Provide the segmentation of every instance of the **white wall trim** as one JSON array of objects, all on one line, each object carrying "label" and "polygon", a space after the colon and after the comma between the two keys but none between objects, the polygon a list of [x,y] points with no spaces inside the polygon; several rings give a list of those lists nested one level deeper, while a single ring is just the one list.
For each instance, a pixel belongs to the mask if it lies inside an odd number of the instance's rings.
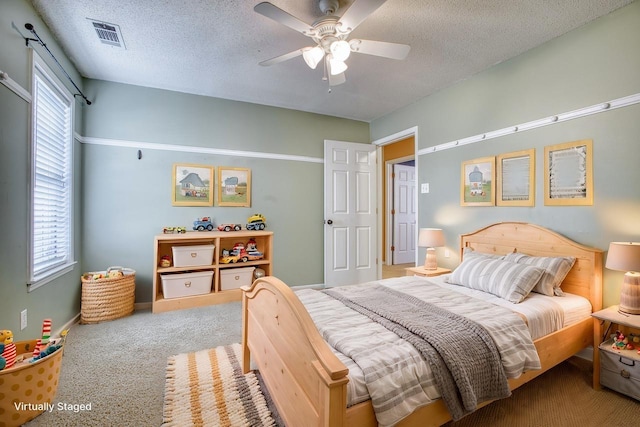
[{"label": "white wall trim", "polygon": [[29,103],[31,103],[32,99],[31,94],[25,89],[12,79],[9,76],[6,72],[0,70],[0,82],[12,91],[17,95]]},{"label": "white wall trim", "polygon": [[296,161],[316,163],[324,163],[324,159],[313,157],[282,154],[259,152],[235,150],[193,146],[134,141],[89,137],[84,137],[76,134],[76,139],[85,144],[143,149],[185,152],[188,153],[194,153],[211,154],[229,156],[258,158],[262,159],[281,160]]},{"label": "white wall trim", "polygon": [[558,123],[594,114],[602,113],[616,109],[633,105],[640,103],[640,93],[639,93],[597,104],[531,121],[468,137],[421,149],[417,153],[417,155],[429,154],[447,149],[454,148],[499,137],[508,135]]}]

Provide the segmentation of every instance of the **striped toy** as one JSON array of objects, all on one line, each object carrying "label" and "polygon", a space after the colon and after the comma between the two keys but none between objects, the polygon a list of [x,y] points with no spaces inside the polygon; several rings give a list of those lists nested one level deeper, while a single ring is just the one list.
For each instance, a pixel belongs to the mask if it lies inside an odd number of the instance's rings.
[{"label": "striped toy", "polygon": [[42,333],[41,346],[44,347],[49,343],[51,333],[52,321],[51,319],[44,319],[43,322],[42,329]]},{"label": "striped toy", "polygon": [[42,345],[42,340],[40,339],[38,339],[34,348],[32,356],[33,358],[37,358],[39,356]]},{"label": "striped toy", "polygon": [[4,349],[2,353],[2,356],[6,361],[5,369],[12,367],[15,363],[17,355],[17,350],[14,342],[13,341],[13,335],[12,331],[8,330],[0,330],[0,343],[4,343]]}]

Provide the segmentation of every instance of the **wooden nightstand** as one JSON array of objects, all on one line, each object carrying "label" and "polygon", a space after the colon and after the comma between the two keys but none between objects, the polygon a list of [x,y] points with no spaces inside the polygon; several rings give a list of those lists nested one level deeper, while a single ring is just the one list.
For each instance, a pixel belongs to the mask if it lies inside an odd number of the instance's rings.
[{"label": "wooden nightstand", "polygon": [[615,305],[591,314],[594,318],[594,337],[593,370],[593,385],[594,389],[599,390],[601,386],[600,379],[600,370],[601,364],[599,347],[602,342],[608,340],[611,332],[612,325],[617,325],[634,329],[640,330],[640,315],[635,315],[618,312],[618,305]]},{"label": "wooden nightstand", "polygon": [[406,273],[406,276],[412,276],[433,277],[445,274],[451,273],[451,270],[449,269],[439,267],[435,270],[428,270],[421,266],[415,267],[409,267],[405,269]]}]

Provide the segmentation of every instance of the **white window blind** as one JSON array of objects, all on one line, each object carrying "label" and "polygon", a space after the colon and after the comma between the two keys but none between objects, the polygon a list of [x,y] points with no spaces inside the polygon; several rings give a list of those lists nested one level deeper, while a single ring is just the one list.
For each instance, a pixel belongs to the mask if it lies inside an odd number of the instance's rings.
[{"label": "white window blind", "polygon": [[72,128],[73,98],[63,86],[55,82],[50,71],[34,56],[33,101],[33,135],[31,181],[31,241],[30,290],[38,287],[70,269],[73,263],[72,224],[72,153],[73,141]]}]

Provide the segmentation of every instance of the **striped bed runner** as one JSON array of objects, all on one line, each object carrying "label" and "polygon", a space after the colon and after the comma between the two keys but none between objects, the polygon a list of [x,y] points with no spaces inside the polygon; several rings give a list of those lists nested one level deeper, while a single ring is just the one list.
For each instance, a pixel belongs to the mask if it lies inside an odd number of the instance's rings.
[{"label": "striped bed runner", "polygon": [[260,389],[257,377],[253,371],[243,375],[240,362],[241,356],[241,345],[237,343],[231,345],[168,357],[167,373],[162,427],[207,426],[245,426],[249,427],[260,426],[275,426],[276,424],[267,406],[265,398]]}]

